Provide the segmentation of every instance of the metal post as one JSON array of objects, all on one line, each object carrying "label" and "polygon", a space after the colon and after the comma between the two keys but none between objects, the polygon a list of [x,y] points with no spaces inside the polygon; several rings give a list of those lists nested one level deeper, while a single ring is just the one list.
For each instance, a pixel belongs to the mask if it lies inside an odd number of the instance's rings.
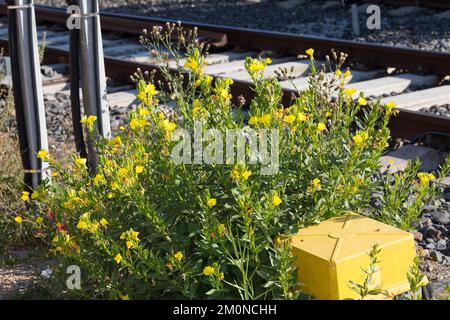
[{"label": "metal post", "polygon": [[[80,22],[80,70],[82,84],[83,102],[85,113],[88,115],[93,115],[97,116],[96,128],[99,135],[110,139],[111,133],[109,109],[107,101],[107,95],[105,69],[101,30],[99,12],[98,0],[79,0],[81,21]],[[98,163],[98,157],[94,147],[92,141],[88,141],[89,159],[91,169],[95,169]]]},{"label": "metal post", "polygon": [[[87,154],[81,122],[81,113],[80,90],[80,65],[79,61],[80,55],[80,31],[77,23],[69,29],[70,49],[69,57],[70,63],[70,93],[72,120],[73,130],[76,147],[76,149],[82,158],[87,158]],[[70,6],[76,6],[79,8],[79,0],[67,0],[67,4]],[[80,13],[78,9],[76,12],[69,12],[72,14]]]},{"label": "metal post", "polygon": [[47,134],[40,68],[38,41],[33,0],[7,0],[9,36],[9,54],[11,58],[12,73],[15,107],[22,161],[25,171],[24,179],[27,186],[32,189],[36,188],[48,175],[48,163],[37,158],[37,152],[42,149],[48,150]]}]

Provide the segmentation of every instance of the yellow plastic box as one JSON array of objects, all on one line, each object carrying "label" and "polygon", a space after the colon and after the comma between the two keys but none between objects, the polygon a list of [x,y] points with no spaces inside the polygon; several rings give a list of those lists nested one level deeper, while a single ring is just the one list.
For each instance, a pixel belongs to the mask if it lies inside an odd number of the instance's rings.
[{"label": "yellow plastic box", "polygon": [[384,293],[380,295],[367,297],[367,299],[390,299],[399,294],[410,290],[407,278],[407,273],[414,260],[415,254],[415,245],[412,234],[357,214],[352,213],[347,215],[329,220],[317,225],[303,229],[290,239],[294,254],[297,258],[298,274],[298,280],[305,285],[301,288],[303,293],[309,294],[314,298],[324,300],[357,299],[361,297],[348,287],[351,280],[361,285],[366,277],[362,269],[369,267],[370,263],[368,253],[376,243],[382,251],[378,256],[381,261],[378,265],[379,269],[373,278],[374,282],[370,289],[381,289]]}]

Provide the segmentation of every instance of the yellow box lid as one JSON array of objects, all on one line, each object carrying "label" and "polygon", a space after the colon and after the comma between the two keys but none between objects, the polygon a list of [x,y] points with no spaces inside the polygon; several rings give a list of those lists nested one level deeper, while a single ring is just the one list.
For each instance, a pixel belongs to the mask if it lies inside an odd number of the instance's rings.
[{"label": "yellow box lid", "polygon": [[391,245],[395,242],[414,238],[410,233],[363,216],[354,213],[350,213],[344,216],[335,218],[325,221],[318,225],[302,229],[291,239],[291,244],[320,258],[332,262],[337,262],[351,258],[357,255],[365,254],[368,251],[376,244],[381,248],[386,245]]}]

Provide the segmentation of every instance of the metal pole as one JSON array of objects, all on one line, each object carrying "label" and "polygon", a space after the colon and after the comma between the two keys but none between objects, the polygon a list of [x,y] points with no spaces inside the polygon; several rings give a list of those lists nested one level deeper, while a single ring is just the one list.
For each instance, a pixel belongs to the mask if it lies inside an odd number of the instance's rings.
[{"label": "metal pole", "polygon": [[9,35],[9,53],[11,58],[12,72],[15,106],[22,160],[25,171],[24,181],[29,188],[34,189],[48,176],[48,163],[37,158],[37,152],[42,149],[48,150],[48,144],[41,76],[40,69],[38,41],[33,0],[7,0]]},{"label": "metal pole", "polygon": [[[84,110],[87,115],[93,115],[97,116],[96,128],[99,135],[107,138],[111,138],[111,132],[109,110],[107,99],[106,81],[102,40],[99,12],[98,0],[79,0],[81,21],[80,28],[80,64]],[[92,142],[88,140],[89,160],[91,169],[95,170],[98,163],[98,156]]]},{"label": "metal pole", "polygon": [[[69,57],[70,63],[70,93],[71,107],[73,131],[77,151],[82,158],[87,158],[87,154],[81,122],[81,112],[80,89],[80,65],[79,61],[80,55],[80,33],[79,28],[73,27],[69,29],[70,49]],[[67,4],[70,6],[79,6],[79,0],[67,0]]]}]

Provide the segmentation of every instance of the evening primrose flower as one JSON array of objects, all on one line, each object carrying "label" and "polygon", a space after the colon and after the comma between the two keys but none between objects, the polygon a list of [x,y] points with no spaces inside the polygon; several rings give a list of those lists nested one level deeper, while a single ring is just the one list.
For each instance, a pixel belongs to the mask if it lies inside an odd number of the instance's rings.
[{"label": "evening primrose flower", "polygon": [[119,184],[116,182],[112,182],[111,185],[111,189],[114,191],[119,189]]},{"label": "evening primrose flower", "polygon": [[307,116],[303,113],[301,112],[297,115],[297,119],[299,122],[303,122],[307,120]]},{"label": "evening primrose flower", "polygon": [[80,122],[84,125],[90,129],[94,128],[93,127],[94,122],[97,120],[97,117],[93,115],[89,115],[91,116],[84,116]]},{"label": "evening primrose flower", "polygon": [[40,150],[37,154],[37,158],[40,159],[45,160],[48,156],[48,152],[45,150]]},{"label": "evening primrose flower", "polygon": [[194,71],[198,71],[199,67],[199,64],[197,60],[193,57],[188,57],[183,67],[189,69],[193,70]]},{"label": "evening primrose flower", "polygon": [[339,69],[335,71],[335,75],[338,77],[340,77],[342,74],[341,69],[340,71]]},{"label": "evening primrose flower", "polygon": [[36,189],[31,195],[31,199],[34,200],[38,199],[40,194],[39,193]]},{"label": "evening primrose flower", "polygon": [[108,227],[106,226],[110,223],[104,218],[103,217],[100,221],[100,224],[104,227]]},{"label": "evening primrose flower", "polygon": [[351,97],[355,94],[356,94],[357,90],[354,88],[346,88],[345,91],[344,90],[346,96]]},{"label": "evening primrose flower", "polygon": [[249,67],[249,71],[253,73],[258,72],[264,69],[265,68],[265,64],[262,62],[256,59],[252,59],[252,60]]},{"label": "evening primrose flower", "polygon": [[308,192],[315,192],[315,191],[320,189],[321,187],[321,180],[317,178],[314,178],[310,183],[310,184],[307,189]]},{"label": "evening primrose flower", "polygon": [[41,217],[37,217],[35,221],[38,225],[41,225],[43,223],[44,219]]},{"label": "evening primrose flower", "polygon": [[369,136],[367,132],[365,131],[361,131],[363,132],[358,132],[353,138],[353,140],[357,146],[361,146],[362,145],[368,140]]},{"label": "evening primrose flower", "polygon": [[31,200],[30,199],[30,193],[26,191],[25,191],[23,192],[22,193],[21,200],[26,202],[27,201]]},{"label": "evening primrose flower", "polygon": [[418,172],[418,177],[422,185],[426,185],[429,184],[430,181],[434,181],[435,180],[435,176],[434,175],[430,173],[430,174],[422,172],[420,172],[419,174]]},{"label": "evening primrose flower", "polygon": [[85,221],[81,220],[80,220],[77,225],[77,228],[81,230],[85,230],[83,229],[87,228],[87,223]]},{"label": "evening primrose flower", "polygon": [[93,179],[95,185],[98,185],[102,183],[103,181],[104,183],[104,178],[101,174],[97,174]]},{"label": "evening primrose flower", "polygon": [[204,275],[209,277],[213,275],[215,271],[215,268],[211,266],[207,266],[203,269],[203,273]]},{"label": "evening primrose flower", "polygon": [[80,167],[82,167],[86,165],[87,161],[87,159],[85,158],[77,157],[74,162],[75,164],[76,165]]},{"label": "evening primrose flower", "polygon": [[367,104],[367,100],[363,97],[359,97],[358,100],[358,104],[362,106],[366,106]]},{"label": "evening primrose flower", "polygon": [[267,115],[263,115],[259,120],[259,121],[262,125],[267,126],[270,124],[272,117],[270,114],[265,114]]},{"label": "evening primrose flower", "polygon": [[144,169],[144,167],[142,166],[136,166],[135,169],[135,173],[138,174],[139,174],[143,173]]},{"label": "evening primrose flower", "polygon": [[320,122],[319,124],[318,122],[317,128],[317,132],[320,132],[318,133],[325,131],[326,129],[326,125],[324,123]]},{"label": "evening primrose flower", "polygon": [[344,78],[346,78],[350,76],[351,75],[351,71],[350,70],[346,70],[346,72],[344,74]]},{"label": "evening primrose flower", "polygon": [[284,121],[289,124],[295,123],[294,122],[296,118],[294,115],[287,115],[286,117],[285,115]]},{"label": "evening primrose flower", "polygon": [[314,53],[314,49],[312,48],[310,48],[305,51],[307,55],[311,58],[313,58]]},{"label": "evening primrose flower", "polygon": [[184,256],[182,252],[181,251],[177,251],[179,252],[175,253],[174,258],[180,262],[183,258]]},{"label": "evening primrose flower", "polygon": [[124,294],[126,295],[121,295],[120,298],[121,300],[126,301],[130,300],[128,294]]},{"label": "evening primrose flower", "polygon": [[256,116],[251,116],[253,117],[250,117],[248,124],[252,126],[254,126],[258,124],[259,120],[260,119]]},{"label": "evening primrose flower", "polygon": [[126,178],[128,174],[128,170],[125,168],[120,168],[117,173],[117,176],[122,179]]},{"label": "evening primrose flower", "polygon": [[242,174],[242,178],[243,176],[244,180],[248,180],[248,179],[252,174],[253,173],[249,170],[244,171]]},{"label": "evening primrose flower", "polygon": [[119,264],[120,264],[123,259],[123,258],[119,252],[115,257],[114,259],[118,265]]},{"label": "evening primrose flower", "polygon": [[274,195],[272,199],[272,203],[275,207],[279,206],[282,202],[281,198],[277,195]]},{"label": "evening primrose flower", "polygon": [[15,219],[14,219],[17,224],[22,224],[23,222],[23,218],[20,216],[16,216]]},{"label": "evening primrose flower", "polygon": [[219,224],[217,228],[217,230],[221,237],[222,236],[225,234],[226,230],[226,226],[223,224]]},{"label": "evening primrose flower", "polygon": [[217,205],[217,200],[215,198],[211,198],[207,201],[207,205],[210,207],[213,207]]}]

